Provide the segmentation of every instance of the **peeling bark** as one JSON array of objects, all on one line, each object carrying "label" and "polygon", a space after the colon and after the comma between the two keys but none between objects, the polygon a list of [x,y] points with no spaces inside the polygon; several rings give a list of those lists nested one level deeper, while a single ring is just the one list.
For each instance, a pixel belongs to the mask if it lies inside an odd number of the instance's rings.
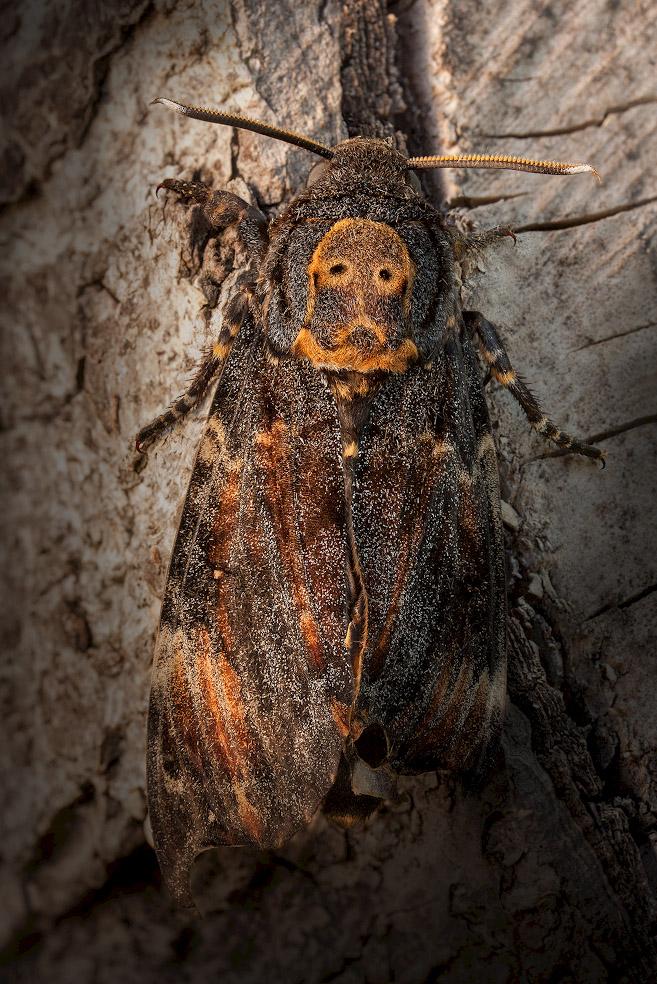
[{"label": "peeling bark", "polygon": [[[3,14],[6,207],[0,219],[5,387],[1,435],[8,505],[3,516],[3,910],[6,981],[261,981],[621,982],[646,984],[657,962],[657,708],[653,683],[656,610],[654,349],[657,209],[652,193],[655,25],[650,5],[488,4],[443,0],[276,3],[236,0],[231,4],[113,3],[87,23],[74,5],[36,0],[18,15]],[[219,324],[222,299],[243,260],[228,236],[218,244],[203,238],[190,213],[151,194],[162,177],[193,177],[250,197],[272,214],[303,185],[309,155],[255,135],[205,126],[145,108],[160,93],[198,105],[225,106],[332,143],[356,131],[391,136],[413,153],[494,152],[593,161],[606,182],[499,173],[447,172],[422,178],[471,224],[514,224],[524,235],[486,255],[464,289],[464,301],[501,325],[512,357],[560,425],[610,450],[606,471],[555,454],[531,433],[504,393],[489,386],[506,501],[511,607],[509,705],[502,749],[489,785],[476,796],[445,775],[408,779],[409,801],[345,836],[321,816],[279,852],[216,850],[199,861],[195,889],[206,918],[198,924],[170,905],[143,835],[145,718],[153,640],[172,541],[205,409],[171,433],[138,474],[133,468],[131,436],[177,393]]]}]

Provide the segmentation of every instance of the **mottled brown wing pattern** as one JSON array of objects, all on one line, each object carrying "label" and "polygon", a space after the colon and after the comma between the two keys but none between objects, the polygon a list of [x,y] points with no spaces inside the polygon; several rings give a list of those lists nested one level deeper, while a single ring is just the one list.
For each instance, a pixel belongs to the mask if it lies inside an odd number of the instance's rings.
[{"label": "mottled brown wing pattern", "polygon": [[173,554],[156,650],[149,720],[149,802],[156,847],[166,881],[179,901],[190,905],[189,870],[196,854],[216,844],[254,844],[269,848],[278,847],[312,816],[334,780],[353,694],[352,672],[344,645],[347,624],[344,597],[346,543],[339,424],[327,382],[310,368],[292,360],[274,366],[267,358],[260,335],[248,324],[236,343],[215,398],[194,469]]},{"label": "mottled brown wing pattern", "polygon": [[[312,147],[328,161],[300,195],[270,224],[258,210],[230,193],[213,192],[196,182],[165,181],[163,185],[196,205],[216,233],[233,222],[252,259],[225,308],[221,332],[184,395],[136,436],[142,451],[195,405],[217,375],[220,380],[196,461],[171,562],[155,658],[149,720],[148,794],[155,845],[165,879],[177,901],[190,905],[189,873],[196,854],[218,844],[278,847],[307,822],[319,806],[345,826],[369,815],[384,799],[395,799],[395,774],[441,769],[485,776],[501,728],[506,678],[506,602],[498,480],[494,445],[472,337],[476,337],[493,376],[515,396],[535,429],[560,447],[601,461],[604,453],[564,433],[547,416],[513,369],[497,329],[480,314],[459,310],[454,261],[507,237],[505,228],[467,237],[450,228],[409,179],[409,161],[382,140],[353,138],[332,148]],[[488,164],[545,170],[566,166],[486,158]],[[238,118],[178,106],[186,115],[233,122]],[[308,147],[309,142],[274,129],[277,135]]]},{"label": "mottled brown wing pattern", "polygon": [[495,452],[478,368],[468,338],[452,337],[429,370],[418,366],[401,377],[392,378],[376,397],[360,441],[353,506],[354,533],[368,599],[368,632],[356,716],[363,726],[380,725],[387,735],[390,765],[401,774],[441,768],[476,772],[499,733],[505,689],[505,590],[497,472]]}]

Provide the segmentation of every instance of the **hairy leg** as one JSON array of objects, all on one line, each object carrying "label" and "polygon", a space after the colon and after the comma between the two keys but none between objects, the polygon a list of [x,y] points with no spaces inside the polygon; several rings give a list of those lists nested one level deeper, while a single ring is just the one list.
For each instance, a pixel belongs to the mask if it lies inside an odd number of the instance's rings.
[{"label": "hairy leg", "polygon": [[496,328],[478,312],[463,312],[463,317],[467,328],[478,336],[480,349],[493,377],[510,391],[521,406],[533,428],[543,436],[568,452],[580,454],[603,462],[605,452],[582,442],[563,431],[546,416],[538,401],[518,376],[512,366]]},{"label": "hairy leg", "polygon": [[[225,311],[221,331],[213,347],[204,358],[186,391],[165,411],[140,430],[136,438],[136,449],[141,453],[154,444],[165,430],[172,426],[199,403],[213,381],[220,373],[228,357],[234,340],[248,312],[253,292],[253,278],[247,275],[232,295]],[[173,191],[183,198],[201,206],[211,230],[215,235],[230,225],[237,224],[239,238],[257,263],[262,259],[268,244],[267,221],[260,211],[231,193],[214,191],[201,183],[167,179],[158,187]]]}]

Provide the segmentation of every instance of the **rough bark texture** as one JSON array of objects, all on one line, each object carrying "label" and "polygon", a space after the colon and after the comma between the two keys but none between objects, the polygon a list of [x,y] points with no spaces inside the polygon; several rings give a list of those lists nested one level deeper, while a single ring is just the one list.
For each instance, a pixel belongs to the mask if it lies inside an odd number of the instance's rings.
[{"label": "rough bark texture", "polygon": [[[651,3],[418,0],[414,3],[263,2],[110,3],[93,10],[76,0],[32,0],[2,17],[4,118],[2,247],[4,528],[2,924],[6,981],[339,981],[644,982],[654,979],[657,882],[657,788],[655,448],[656,204],[654,184],[657,25]],[[320,817],[276,855],[226,849],[202,857],[195,888],[206,919],[199,924],[171,906],[144,838],[145,719],[153,641],[168,559],[204,413],[203,408],[165,440],[136,473],[130,448],[134,432],[174,397],[219,323],[218,288],[238,263],[229,242],[194,244],[186,211],[152,195],[162,177],[195,175],[275,209],[302,185],[309,155],[263,138],[184,120],[146,105],[160,93],[197,105],[226,106],[333,144],[348,132],[390,133],[405,126],[413,153],[476,151],[594,162],[606,180],[549,178],[501,172],[447,172],[427,181],[477,227],[511,223],[526,233],[481,258],[463,298],[501,327],[513,360],[561,426],[609,450],[607,469],[556,455],[533,434],[508,396],[490,385],[506,502],[511,604],[509,703],[503,746],[491,781],[480,795],[466,794],[456,781],[430,775],[407,782],[408,803],[345,835]]]}]

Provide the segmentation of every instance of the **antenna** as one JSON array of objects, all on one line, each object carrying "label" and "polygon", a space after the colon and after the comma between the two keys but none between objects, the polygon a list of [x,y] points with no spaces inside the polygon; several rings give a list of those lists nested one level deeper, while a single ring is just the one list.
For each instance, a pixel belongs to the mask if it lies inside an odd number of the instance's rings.
[{"label": "antenna", "polygon": [[[516,157],[481,155],[470,155],[411,157],[407,163],[407,169],[421,169],[453,167],[457,168],[502,169],[525,171],[557,175],[591,172],[599,179],[598,172],[589,164],[573,164],[550,161],[528,160]],[[157,97],[150,105],[161,104],[184,116],[201,121],[236,127],[271,137],[307,150],[329,160],[334,157],[334,151],[327,146],[278,127],[234,114],[187,106],[165,97]]]},{"label": "antenna", "polygon": [[280,140],[310,151],[330,160],[334,155],[332,150],[326,146],[275,126],[237,115],[205,109],[186,106],[170,99],[161,96],[152,101],[151,105],[160,104],[172,109],[180,114],[197,120],[226,125],[248,130]]},{"label": "antenna", "polygon": [[408,160],[408,169],[421,169],[455,167],[463,168],[502,169],[516,170],[559,175],[567,175],[585,172],[591,172],[600,180],[599,175],[595,168],[587,164],[574,164],[551,161],[528,160],[517,157],[478,155],[459,155],[451,156],[416,157]]}]

